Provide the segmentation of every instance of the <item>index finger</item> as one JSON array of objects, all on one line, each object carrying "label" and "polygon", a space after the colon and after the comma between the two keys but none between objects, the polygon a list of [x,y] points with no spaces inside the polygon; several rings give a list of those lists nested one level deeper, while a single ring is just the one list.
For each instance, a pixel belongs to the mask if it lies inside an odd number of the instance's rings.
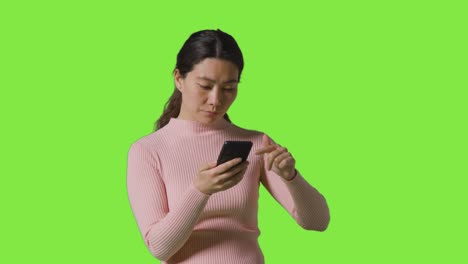
[{"label": "index finger", "polygon": [[276,149],[276,146],[274,145],[269,145],[271,146],[264,147],[256,150],[255,154],[259,155],[260,154],[268,153]]}]

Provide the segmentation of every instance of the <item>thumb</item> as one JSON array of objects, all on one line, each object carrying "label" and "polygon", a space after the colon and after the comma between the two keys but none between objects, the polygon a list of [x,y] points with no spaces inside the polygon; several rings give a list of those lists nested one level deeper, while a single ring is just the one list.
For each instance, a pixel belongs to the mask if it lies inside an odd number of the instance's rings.
[{"label": "thumb", "polygon": [[217,161],[210,161],[206,163],[201,166],[200,169],[202,171],[208,170],[213,168],[216,167]]},{"label": "thumb", "polygon": [[215,161],[211,161],[209,164],[209,167],[212,168],[216,167],[217,163],[217,160],[213,160]]}]

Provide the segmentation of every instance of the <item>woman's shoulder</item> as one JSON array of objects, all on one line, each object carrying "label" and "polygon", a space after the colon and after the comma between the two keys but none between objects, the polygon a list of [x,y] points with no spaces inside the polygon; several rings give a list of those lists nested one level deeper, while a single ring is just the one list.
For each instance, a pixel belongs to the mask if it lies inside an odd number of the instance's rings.
[{"label": "woman's shoulder", "polygon": [[164,143],[166,141],[167,141],[165,133],[163,133],[162,129],[150,133],[140,137],[136,139],[132,142],[132,145],[136,144],[147,148],[154,149],[154,147]]}]

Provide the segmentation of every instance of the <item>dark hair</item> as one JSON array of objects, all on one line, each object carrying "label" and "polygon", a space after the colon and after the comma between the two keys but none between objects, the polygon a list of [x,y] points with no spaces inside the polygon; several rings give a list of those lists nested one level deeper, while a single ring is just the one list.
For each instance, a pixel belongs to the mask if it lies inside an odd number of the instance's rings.
[{"label": "dark hair", "polygon": [[[235,64],[238,68],[238,82],[240,78],[244,64],[242,53],[235,39],[230,35],[218,29],[216,30],[202,30],[191,34],[178,53],[176,65],[173,74],[177,68],[184,79],[187,73],[191,71],[195,65],[207,58],[217,58],[226,60]],[[154,129],[155,131],[163,127],[169,122],[171,117],[177,117],[179,114],[182,101],[182,94],[176,87],[171,96],[165,105],[163,113],[155,123]],[[229,122],[231,122],[227,113],[223,117]]]}]

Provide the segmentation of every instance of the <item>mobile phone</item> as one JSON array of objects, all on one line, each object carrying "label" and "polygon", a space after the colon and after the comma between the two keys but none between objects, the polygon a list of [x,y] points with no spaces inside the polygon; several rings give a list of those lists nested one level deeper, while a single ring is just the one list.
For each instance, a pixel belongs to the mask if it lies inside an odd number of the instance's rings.
[{"label": "mobile phone", "polygon": [[251,141],[225,141],[223,145],[217,160],[217,166],[227,161],[237,158],[242,158],[242,162],[244,162],[247,158],[249,154],[253,144]]}]

